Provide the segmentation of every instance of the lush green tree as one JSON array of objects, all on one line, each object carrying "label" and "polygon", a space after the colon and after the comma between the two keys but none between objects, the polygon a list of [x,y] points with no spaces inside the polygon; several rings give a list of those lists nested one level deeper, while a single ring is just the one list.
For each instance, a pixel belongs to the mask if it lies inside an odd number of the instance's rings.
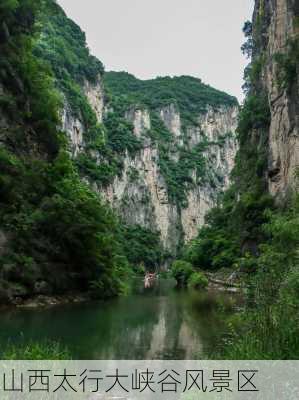
[{"label": "lush green tree", "polygon": [[[81,30],[71,22],[64,24],[66,18],[57,4],[51,1],[44,2],[25,0],[1,3],[0,12],[4,22],[1,26],[0,39],[1,60],[0,65],[0,81],[3,92],[0,99],[1,113],[9,123],[3,130],[2,143],[0,151],[0,227],[10,240],[6,253],[1,255],[0,268],[0,298],[6,301],[18,293],[29,295],[35,291],[35,282],[42,281],[47,283],[47,291],[56,293],[71,290],[92,290],[99,298],[115,295],[126,290],[126,283],[130,274],[128,262],[124,254],[119,238],[119,222],[108,206],[102,203],[100,196],[94,193],[80,178],[75,165],[68,154],[65,136],[58,131],[61,99],[57,92],[57,75],[53,76],[47,60],[42,61],[36,51],[37,27],[37,12],[48,6],[58,13],[56,22],[65,34],[65,40],[71,42],[72,52],[78,49],[78,65],[72,66],[67,53],[65,70],[81,77],[85,74],[92,80],[101,70],[101,66],[94,59],[90,59]],[[85,114],[90,129],[89,133],[97,136],[97,146],[103,145],[103,131],[96,124],[96,117],[87,106]]]},{"label": "lush green tree", "polygon": [[194,289],[205,289],[208,285],[208,280],[206,276],[203,273],[199,272],[195,272],[189,277],[188,282],[188,287]]},{"label": "lush green tree", "polygon": [[243,32],[246,39],[247,39],[245,43],[242,45],[241,49],[244,55],[246,55],[247,58],[251,58],[252,57],[253,45],[252,28],[253,29],[251,21],[246,21],[244,24],[243,28]]},{"label": "lush green tree", "polygon": [[163,262],[165,254],[160,238],[160,234],[138,225],[124,225],[122,228],[122,238],[124,251],[130,263],[134,266],[136,270],[142,271],[142,265],[146,270],[153,271],[157,271],[161,266]]},{"label": "lush green tree", "polygon": [[176,279],[178,286],[187,286],[188,282],[189,279],[194,272],[194,270],[191,264],[183,260],[177,260],[172,264],[171,269],[172,276]]}]

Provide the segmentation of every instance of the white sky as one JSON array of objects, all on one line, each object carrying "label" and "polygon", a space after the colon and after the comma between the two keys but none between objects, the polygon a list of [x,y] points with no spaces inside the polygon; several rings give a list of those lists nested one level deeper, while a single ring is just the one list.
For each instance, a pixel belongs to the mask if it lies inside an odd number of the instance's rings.
[{"label": "white sky", "polygon": [[242,87],[243,71],[247,61],[241,53],[240,48],[244,40],[242,31],[243,23],[252,16],[254,0],[58,0],[59,4],[63,7],[69,17],[79,24],[86,33],[87,41],[92,53],[100,59],[105,66],[106,70],[127,71],[142,79],[147,79],[159,76],[190,75],[201,78],[205,83],[236,96],[242,101]]}]

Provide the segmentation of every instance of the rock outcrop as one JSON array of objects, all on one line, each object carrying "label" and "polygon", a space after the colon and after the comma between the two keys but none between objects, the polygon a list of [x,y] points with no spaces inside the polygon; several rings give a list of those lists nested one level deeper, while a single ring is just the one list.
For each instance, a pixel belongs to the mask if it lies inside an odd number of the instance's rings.
[{"label": "rock outcrop", "polygon": [[[126,111],[124,116],[133,126],[134,135],[142,142],[142,148],[133,156],[126,152],[124,156],[119,155],[123,163],[123,168],[120,176],[115,176],[114,181],[105,188],[91,182],[92,186],[103,195],[106,200],[117,212],[127,224],[136,224],[160,232],[162,243],[169,252],[175,253],[180,243],[188,241],[196,236],[199,227],[203,225],[205,215],[214,204],[219,193],[228,187],[230,173],[234,165],[234,160],[237,149],[237,143],[235,133],[237,124],[238,106],[225,106],[217,108],[207,107],[207,111],[198,115],[196,124],[183,129],[180,113],[173,103],[161,108],[157,113],[172,136],[172,141],[169,155],[174,162],[178,162],[180,150],[190,152],[204,141],[208,144],[203,152],[205,161],[206,177],[205,182],[198,183],[196,170],[190,171],[192,182],[192,188],[188,191],[186,204],[180,205],[170,199],[168,187],[160,167],[160,157],[159,148],[156,141],[152,140],[148,133],[152,128],[150,110],[145,108],[132,107]],[[78,117],[74,117],[70,108],[66,104],[63,114],[63,129],[67,132],[71,145],[73,156],[77,157],[85,148],[84,136],[85,128],[83,123]],[[89,84],[84,85],[83,91],[97,117],[99,125],[103,122],[103,118],[108,108],[104,101],[105,95],[100,76],[98,82],[93,85]],[[94,154],[97,162],[101,162],[99,157]]]},{"label": "rock outcrop", "polygon": [[[61,116],[62,126],[63,131],[67,134],[71,147],[71,152],[75,158],[79,153],[83,151],[85,145],[84,134],[86,128],[84,125],[82,115],[77,115],[69,104],[65,96],[64,96],[64,105]],[[95,83],[92,83],[87,80],[85,80],[82,90],[91,108],[95,114],[97,120],[100,125],[103,120],[103,116],[105,108],[104,105],[105,94],[101,75],[99,75]]]},{"label": "rock outcrop", "polygon": [[[261,79],[268,95],[271,114],[271,122],[269,134],[269,148],[268,181],[270,193],[280,200],[284,199],[290,191],[294,189],[296,183],[295,172],[299,165],[299,73],[298,62],[296,54],[291,54],[293,47],[298,54],[299,26],[299,6],[297,0],[257,0],[254,13],[253,23],[255,39],[260,41],[257,46],[257,54],[254,55],[254,59],[260,58],[266,60],[262,67]],[[292,72],[284,82],[280,82],[282,73],[284,75],[283,67],[277,60],[278,55],[285,58],[286,63]]]},{"label": "rock outcrop", "polygon": [[[151,124],[148,110],[136,110],[128,112],[126,117],[133,122],[135,136],[139,137],[145,137],[144,147],[133,158],[127,153],[124,160],[124,168],[121,177],[116,177],[113,183],[104,190],[105,197],[120,214],[128,224],[138,224],[159,231],[165,248],[172,252],[176,250],[178,245],[182,240],[187,241],[196,236],[199,227],[203,225],[205,215],[214,204],[218,194],[229,185],[229,175],[233,167],[237,146],[235,132],[237,121],[238,108],[222,108],[216,111],[209,109],[206,114],[198,116],[198,125],[187,129],[187,136],[182,130],[180,119],[180,114],[173,105],[160,110],[160,115],[165,125],[173,135],[173,143],[179,147],[191,150],[205,139],[211,143],[204,153],[207,166],[207,172],[212,180],[200,185],[196,185],[196,170],[192,171],[193,188],[188,191],[186,205],[182,207],[174,203],[169,199],[168,188],[159,165],[159,150],[155,142],[146,137],[147,131],[151,129]],[[173,151],[170,156],[177,162],[178,151]],[[220,179],[215,183],[212,179],[216,176]],[[223,142],[218,141],[222,136]]]},{"label": "rock outcrop", "polygon": [[63,109],[61,118],[62,122],[62,127],[63,131],[67,134],[70,144],[72,155],[75,157],[83,150],[84,146],[84,141],[83,136],[85,128],[80,118],[76,117],[73,113],[70,107],[66,101]]},{"label": "rock outcrop", "polygon": [[[183,130],[180,113],[172,103],[159,110],[158,114],[173,138],[170,156],[174,162],[178,162],[180,148],[190,152],[203,141],[207,141],[208,145],[203,154],[205,159],[207,179],[205,183],[198,184],[195,170],[191,172],[193,187],[187,192],[187,204],[181,206],[170,200],[166,181],[161,171],[159,159],[160,155],[158,145],[148,134],[151,128],[151,119],[149,109],[136,107],[128,110],[125,114],[125,118],[132,123],[135,136],[143,142],[142,149],[132,157],[128,152],[122,157],[123,167],[121,176],[116,176],[113,182],[107,187],[101,187],[94,184],[94,188],[102,193],[104,197],[128,224],[137,224],[160,232],[162,242],[165,248],[171,252],[175,252],[179,244],[190,240],[197,234],[198,228],[203,225],[205,215],[214,204],[219,193],[229,186],[229,175],[233,167],[237,146],[235,134],[237,123],[238,108],[225,106],[215,109],[208,107],[205,113],[198,115],[196,126],[189,126]],[[72,152],[75,157],[84,150],[84,126],[80,119],[73,116],[69,108],[65,107],[63,117],[63,128],[67,133],[71,143]],[[102,123],[105,114],[104,91],[100,80],[94,85],[85,85],[83,89],[86,96],[100,123]]]}]

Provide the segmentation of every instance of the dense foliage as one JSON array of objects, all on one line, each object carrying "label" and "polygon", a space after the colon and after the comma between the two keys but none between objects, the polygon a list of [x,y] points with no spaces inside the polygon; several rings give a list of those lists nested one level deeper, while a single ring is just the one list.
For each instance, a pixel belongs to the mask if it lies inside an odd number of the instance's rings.
[{"label": "dense foliage", "polygon": [[171,270],[172,276],[176,279],[178,286],[183,287],[187,285],[188,283],[189,278],[191,277],[194,272],[193,268],[191,264],[183,260],[176,260],[172,265]]},{"label": "dense foliage", "polygon": [[[299,195],[291,203],[288,210],[277,213],[268,213],[269,222],[263,226],[267,241],[260,245],[259,257],[246,260],[256,266],[256,273],[248,279],[249,290],[248,295],[248,305],[245,311],[231,322],[232,334],[228,341],[224,356],[233,359],[298,359],[299,355],[299,266],[298,259],[299,237]],[[251,334],[247,335],[248,330]]]},{"label": "dense foliage", "polygon": [[187,124],[196,124],[196,118],[200,113],[205,112],[208,105],[216,109],[224,105],[230,106],[237,105],[237,100],[235,98],[204,84],[201,80],[190,76],[170,77],[162,77],[143,81],[126,72],[107,72],[105,75],[105,82],[107,86],[113,94],[126,96],[128,102],[142,106],[146,106],[152,110],[158,110],[172,103],[177,107],[181,114],[183,122]]},{"label": "dense foliage", "polygon": [[1,2],[0,9],[1,20],[0,41],[1,54],[0,67],[0,81],[3,88],[0,92],[0,103],[1,109],[9,122],[9,127],[1,125],[1,135],[2,141],[8,144],[11,148],[28,149],[32,140],[40,150],[52,156],[58,152],[59,140],[56,128],[58,121],[57,107],[59,100],[58,94],[53,87],[52,78],[46,65],[34,57],[31,50],[32,38],[35,33],[34,16],[38,9],[39,2],[25,0],[21,1],[9,1]]},{"label": "dense foliage", "polygon": [[199,269],[195,270],[192,264],[184,260],[177,260],[172,263],[171,269],[171,274],[177,282],[177,286],[181,288],[183,287],[187,287],[191,289],[205,289],[208,285],[208,280],[204,273],[198,270]]},{"label": "dense foliage", "polygon": [[134,225],[132,226],[124,226],[122,230],[123,246],[126,255],[130,263],[135,266],[137,272],[141,273],[145,270],[152,271],[158,271],[163,262],[166,255],[160,240],[160,236],[159,232],[154,232],[138,225]]},{"label": "dense foliage", "polygon": [[203,289],[207,287],[208,285],[208,279],[203,273],[199,272],[194,272],[189,278],[188,283],[188,287],[194,289]]},{"label": "dense foliage", "polygon": [[90,54],[86,42],[86,38],[80,27],[67,17],[61,7],[52,0],[47,0],[42,3],[39,19],[42,29],[41,34],[35,47],[35,54],[49,63],[53,70],[59,86],[67,96],[68,101],[71,103],[73,110],[81,111],[80,104],[76,103],[82,101],[76,90],[80,91],[79,84],[83,85],[87,81],[96,83],[98,76],[104,72],[102,63],[96,58]]},{"label": "dense foliage", "polygon": [[102,205],[100,200],[86,185],[82,183],[66,153],[61,152],[51,164],[36,160],[19,160],[14,156],[2,150],[1,155],[3,200],[1,204],[1,211],[2,221],[5,227],[14,237],[12,253],[4,257],[3,262],[6,266],[2,273],[2,277],[8,280],[15,277],[17,282],[32,290],[35,281],[47,281],[54,292],[72,289],[88,289],[88,285],[94,280],[101,281],[104,286],[109,284],[109,290],[111,294],[117,294],[121,286],[122,274],[126,267],[126,259],[121,256],[121,249],[116,239],[117,227],[117,222],[107,206]]},{"label": "dense foliage", "polygon": [[16,1],[6,2],[5,7],[1,5],[0,12],[4,22],[1,34],[1,53],[6,57],[1,62],[1,118],[3,122],[1,126],[2,145],[0,151],[0,216],[1,232],[10,244],[1,252],[0,273],[0,298],[5,301],[16,296],[24,297],[39,291],[43,286],[43,293],[55,293],[73,289],[87,290],[91,288],[100,297],[115,295],[125,290],[129,267],[119,239],[119,224],[112,212],[88,186],[82,182],[66,149],[65,138],[57,131],[59,109],[61,105],[49,67],[33,53],[36,13],[42,6],[41,2],[25,0],[21,2]]},{"label": "dense foliage", "polygon": [[124,115],[115,112],[108,115],[104,125],[99,123],[95,114],[84,92],[84,87],[88,84],[95,85],[99,83],[104,72],[102,63],[90,54],[86,42],[86,38],[80,27],[67,17],[61,7],[52,0],[46,0],[42,5],[38,20],[40,27],[40,34],[34,44],[34,53],[37,58],[51,66],[55,79],[55,85],[63,97],[63,105],[73,116],[81,121],[84,127],[84,133],[85,151],[81,153],[77,160],[77,165],[81,174],[102,186],[108,185],[121,170],[122,164],[119,154],[131,146],[136,146],[134,140],[133,129],[128,122],[124,119]]},{"label": "dense foliage", "polygon": [[[206,225],[200,230],[197,238],[185,249],[184,259],[196,268],[215,270],[225,267],[235,270],[245,281],[249,288],[246,309],[232,323],[232,337],[228,341],[225,352],[222,356],[235,359],[298,359],[299,308],[298,297],[298,276],[299,220],[298,195],[288,201],[284,208],[278,208],[268,193],[267,182],[267,152],[270,116],[268,97],[263,85],[261,72],[266,60],[259,52],[254,58],[245,75],[247,96],[239,117],[238,133],[240,146],[236,159],[236,164],[232,174],[233,183],[220,202],[207,216]],[[282,69],[278,70],[285,89],[290,90],[288,85],[294,83],[293,74],[294,65],[299,65],[296,52],[276,58]],[[255,54],[254,49],[258,44],[252,39],[252,26],[247,23],[244,29],[248,41],[242,49],[250,55]],[[285,57],[291,57],[287,64]]]},{"label": "dense foliage", "polygon": [[275,55],[275,59],[278,65],[278,73],[277,82],[279,87],[286,89],[290,91],[291,89],[297,81],[298,77],[297,69],[299,61],[299,39],[298,38],[291,40],[289,40],[288,45],[287,51],[284,53],[279,53]]}]

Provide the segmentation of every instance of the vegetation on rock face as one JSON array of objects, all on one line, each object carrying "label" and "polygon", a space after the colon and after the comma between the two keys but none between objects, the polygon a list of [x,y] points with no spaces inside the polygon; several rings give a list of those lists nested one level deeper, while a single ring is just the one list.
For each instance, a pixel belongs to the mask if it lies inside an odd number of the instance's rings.
[{"label": "vegetation on rock face", "polygon": [[58,86],[66,96],[73,112],[77,112],[77,115],[83,114],[83,119],[87,126],[92,118],[90,115],[90,108],[82,96],[81,87],[87,82],[96,83],[98,78],[104,71],[102,63],[96,58],[90,54],[86,44],[86,38],[80,27],[67,17],[61,7],[52,0],[45,0],[40,6],[39,22],[41,26],[41,33],[35,46],[34,51],[37,56],[50,64],[55,76]]},{"label": "vegetation on rock face", "polygon": [[[146,109],[150,110],[151,129],[145,134],[157,145],[159,157],[158,161],[161,173],[166,181],[169,201],[182,208],[187,205],[187,192],[199,184],[204,184],[208,179],[204,154],[210,145],[222,145],[222,141],[210,143],[202,133],[202,142],[190,149],[188,143],[186,127],[190,126],[197,127],[199,115],[205,112],[209,106],[216,110],[222,107],[228,107],[237,106],[237,99],[202,83],[200,79],[184,76],[172,78],[168,77],[144,81],[140,80],[125,72],[109,72],[104,75],[105,84],[111,95],[113,112],[110,116],[115,116],[115,110],[120,116],[125,114],[125,111],[133,108]],[[160,117],[160,110],[167,107],[179,112],[182,122],[182,136],[180,145],[176,143],[172,133],[167,128]],[[121,141],[128,150],[138,150],[138,145],[142,147],[142,141],[136,142],[125,139],[130,135],[121,135],[117,149],[122,150]],[[213,184],[219,184],[217,175]],[[172,157],[173,153],[177,154],[177,160]]]},{"label": "vegetation on rock face", "polygon": [[126,72],[107,72],[105,75],[105,83],[114,95],[125,96],[126,100],[131,104],[146,107],[154,111],[156,111],[173,103],[180,112],[183,123],[187,124],[196,125],[198,115],[206,111],[207,106],[217,109],[222,106],[235,106],[238,104],[235,98],[204,84],[201,80],[190,76],[170,77],[164,77],[143,81]]},{"label": "vegetation on rock face", "polygon": [[[209,144],[205,141],[191,150],[185,146],[178,148],[173,142],[173,136],[167,129],[158,114],[159,108],[171,104],[179,109],[184,126],[197,124],[197,116],[209,107],[236,106],[236,99],[203,84],[200,80],[190,77],[164,78],[143,82],[127,74],[106,74],[105,83],[110,93],[107,99],[109,108],[100,124],[84,92],[86,84],[97,85],[103,77],[103,65],[88,52],[85,35],[77,25],[67,17],[59,5],[53,0],[37,1],[30,0],[18,1],[8,0],[0,5],[0,13],[3,23],[0,34],[1,61],[0,68],[1,143],[0,156],[1,171],[0,176],[0,215],[1,231],[10,244],[1,252],[0,295],[3,302],[16,297],[25,297],[42,292],[48,294],[70,290],[92,290],[95,296],[104,298],[127,290],[126,277],[130,276],[129,262],[136,266],[142,263],[146,269],[152,270],[164,260],[165,255],[157,233],[137,226],[124,226],[80,177],[86,177],[100,188],[109,185],[117,175],[121,176],[126,153],[134,157],[142,148],[144,138],[136,138],[133,127],[126,117],[126,112],[137,106],[147,106],[151,115],[151,130],[146,134],[157,143],[159,153],[159,165],[166,182],[170,201],[184,208],[188,190],[201,182],[205,175],[205,162],[203,153]],[[75,159],[71,159],[65,134],[59,131],[61,112],[64,107],[80,121],[84,129],[84,148]],[[178,153],[178,162],[172,159],[170,151]],[[196,179],[191,178],[192,170],[196,172]],[[136,173],[129,178],[139,179]]]},{"label": "vegetation on rock face", "polygon": [[279,87],[285,89],[289,91],[293,87],[296,82],[298,78],[298,74],[297,70],[299,61],[299,39],[297,38],[289,41],[286,53],[279,53],[275,55],[275,60],[278,66],[278,73],[277,82]]},{"label": "vegetation on rock face", "polygon": [[[132,129],[124,118],[120,118],[116,112],[114,120],[109,114],[107,121],[107,128],[98,122],[97,117],[87,99],[84,89],[87,84],[98,85],[104,72],[102,63],[90,54],[86,42],[85,34],[81,31],[80,27],[67,17],[61,7],[55,1],[47,0],[42,4],[38,19],[41,31],[34,45],[34,54],[49,65],[53,72],[57,89],[63,94],[64,106],[76,118],[82,122],[84,129],[84,138],[85,148],[76,161],[80,173],[101,186],[105,186],[112,182],[115,176],[120,172],[122,163],[116,150],[118,137],[124,133],[124,140],[129,134],[131,141],[134,141]],[[126,148],[122,145],[122,151]]]},{"label": "vegetation on rock face", "polygon": [[120,155],[124,155],[126,150],[132,155],[136,154],[136,152],[142,148],[142,143],[136,136],[133,132],[134,128],[132,123],[128,121],[125,117],[125,109],[123,104],[115,100],[110,103],[112,111],[108,112],[104,120],[105,126],[107,133],[107,144],[112,151],[116,154]]},{"label": "vegetation on rock face", "polygon": [[[250,73],[246,75],[246,83],[247,97],[240,113],[238,131],[240,148],[236,158],[236,164],[232,174],[233,183],[230,189],[226,192],[219,205],[208,214],[205,227],[200,230],[198,236],[184,251],[183,258],[195,268],[214,270],[224,267],[232,268],[246,278],[249,289],[246,309],[239,319],[234,318],[232,336],[226,344],[224,357],[235,359],[297,359],[299,346],[298,337],[299,330],[298,275],[299,222],[298,195],[288,201],[284,208],[277,208],[268,193],[267,182],[267,154],[270,114],[267,94],[260,73]],[[251,38],[252,30],[247,24],[247,51],[254,51],[250,46],[257,46]],[[298,60],[295,54],[288,66],[292,69],[293,62],[298,68]],[[256,66],[256,57],[251,66],[246,71],[252,71]],[[289,74],[284,71],[284,82]],[[245,334],[250,330],[251,335]]]},{"label": "vegetation on rock face", "polygon": [[[264,212],[267,208],[272,209],[273,201],[267,193],[264,170],[267,164],[266,151],[267,130],[270,122],[269,110],[265,97],[251,95],[246,100],[240,113],[238,131],[240,149],[236,158],[236,164],[232,173],[233,183],[231,187],[224,195],[220,206],[212,210],[206,217],[207,225],[201,229],[197,237],[185,251],[185,257],[197,267],[214,270],[224,267],[230,267],[238,264],[242,252],[250,251],[256,254],[258,244],[263,240],[264,234],[262,228],[263,224],[268,220]],[[257,129],[259,134],[256,142],[251,139],[249,134],[253,129]]]},{"label": "vegetation on rock face", "polygon": [[59,122],[58,112],[61,105],[50,70],[33,52],[36,12],[41,9],[42,3],[30,0],[19,2],[9,2],[0,8],[4,23],[1,33],[0,49],[4,57],[1,61],[1,98],[12,99],[9,106],[1,107],[1,118],[3,122],[1,127],[2,145],[0,151],[1,172],[0,177],[0,218],[1,230],[9,241],[9,246],[1,255],[0,279],[1,301],[8,301],[11,297],[28,296],[39,291],[37,283],[41,282],[48,293],[72,290],[87,290],[91,287],[101,288],[100,297],[115,295],[122,291],[128,275],[129,265],[120,243],[118,221],[112,212],[88,186],[82,182],[66,149],[65,138],[56,130]]},{"label": "vegetation on rock face", "polygon": [[[171,202],[180,205],[182,208],[188,205],[187,200],[187,195],[189,190],[201,184],[206,174],[206,162],[203,154],[205,149],[207,149],[208,145],[207,143],[201,143],[190,150],[182,148],[178,152],[178,160],[174,161],[169,153],[169,149],[167,145],[160,144],[159,149],[160,149],[159,156],[159,164],[167,185],[169,198]],[[196,178],[192,179],[192,173],[195,173]]]},{"label": "vegetation on rock face", "polygon": [[[189,125],[198,125],[198,116],[207,110],[208,106],[215,108],[236,106],[238,102],[235,98],[202,83],[200,79],[185,76],[172,78],[168,77],[146,81],[142,81],[129,74],[110,72],[103,74],[103,65],[89,54],[84,33],[74,22],[67,18],[62,9],[51,0],[47,0],[40,16],[41,34],[36,42],[34,51],[39,58],[49,63],[54,71],[56,86],[63,94],[70,111],[84,124],[84,149],[77,157],[76,164],[81,174],[102,187],[111,184],[116,176],[121,176],[123,168],[123,159],[127,151],[132,156],[136,155],[144,146],[143,140],[136,137],[133,131],[133,127],[126,117],[126,113],[133,108],[148,108],[151,113],[151,129],[147,134],[159,146],[159,164],[168,188],[169,201],[183,208],[187,202],[187,193],[190,188],[207,179],[203,154],[209,144],[205,142],[190,150],[185,146],[181,149],[173,144],[173,136],[166,128],[158,114],[159,110],[165,106],[173,105],[179,110],[184,128]],[[103,124],[98,124],[96,116],[83,92],[87,82],[94,84],[104,79],[108,112],[104,116]],[[171,159],[170,152],[178,152],[179,159],[176,163]],[[197,171],[195,182],[191,176],[193,171]],[[213,185],[219,183],[215,174]]]}]

